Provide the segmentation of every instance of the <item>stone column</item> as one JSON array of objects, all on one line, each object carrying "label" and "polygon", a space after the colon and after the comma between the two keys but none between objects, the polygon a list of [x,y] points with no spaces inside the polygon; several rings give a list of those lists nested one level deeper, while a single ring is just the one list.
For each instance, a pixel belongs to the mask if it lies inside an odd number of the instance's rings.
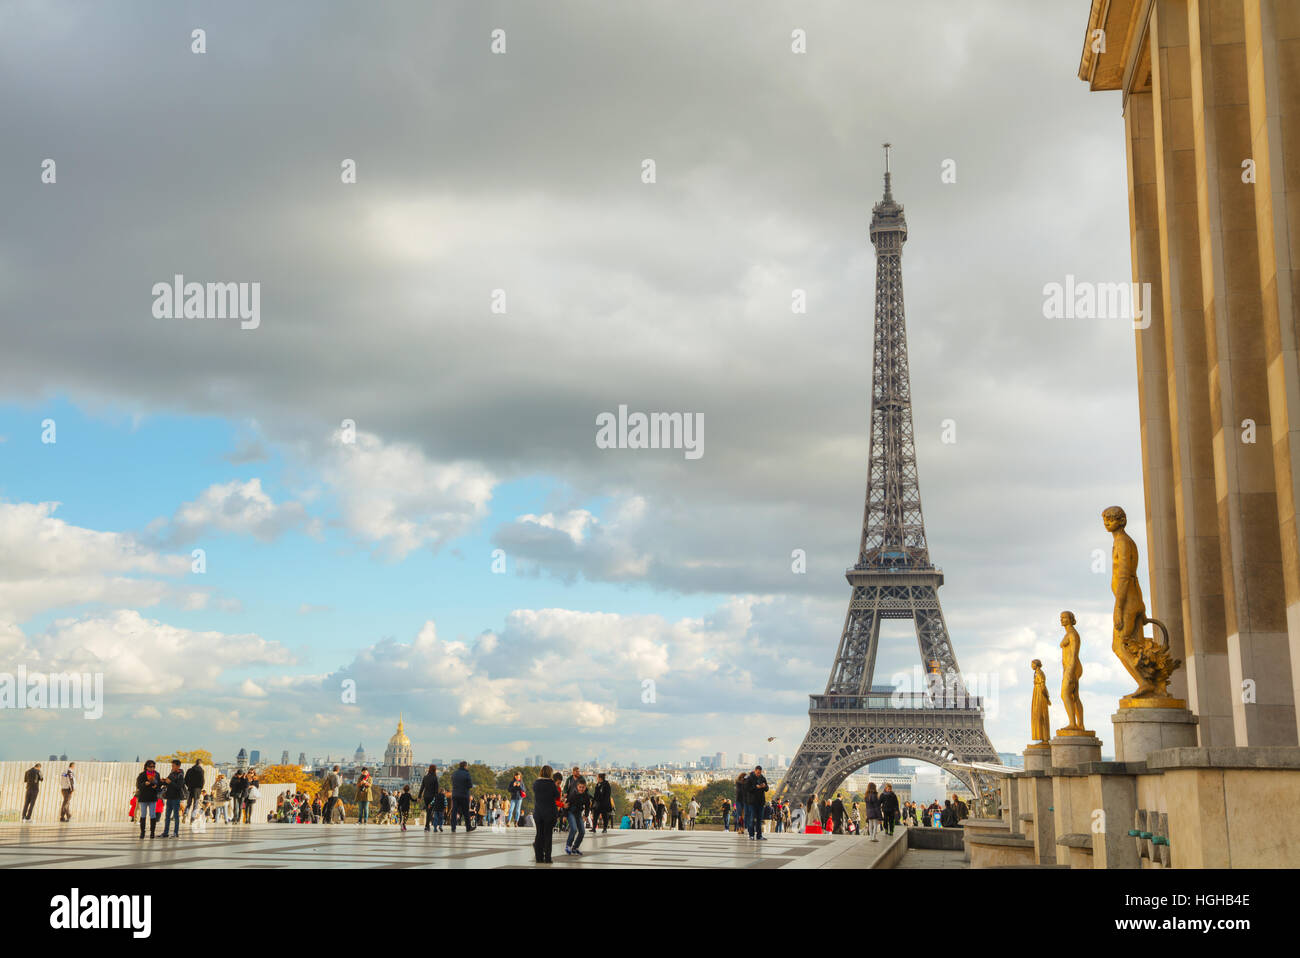
[{"label": "stone column", "polygon": [[[1182,689],[1202,718],[1203,745],[1233,742],[1232,697],[1229,680],[1213,447],[1212,404],[1206,345],[1215,339],[1203,306],[1201,221],[1204,197],[1198,183],[1205,173],[1198,162],[1199,50],[1193,40],[1187,0],[1159,0],[1153,11],[1150,28],[1155,147],[1153,151],[1165,342],[1182,617],[1184,629],[1183,657],[1187,671],[1176,674],[1170,693],[1182,698]],[[1167,610],[1153,599],[1153,616],[1163,617]]]},{"label": "stone column", "polygon": [[[1170,418],[1163,293],[1163,260],[1160,247],[1158,200],[1155,166],[1156,143],[1152,93],[1131,93],[1125,104],[1133,274],[1134,284],[1149,284],[1151,291],[1150,323],[1135,330],[1142,460],[1151,606],[1169,627],[1171,647],[1183,649],[1182,609]],[[1175,684],[1174,694],[1183,694],[1182,686]]]},{"label": "stone column", "polygon": [[[1211,406],[1228,669],[1235,745],[1293,744],[1296,740],[1286,636],[1285,606],[1272,446],[1268,439],[1272,421],[1267,387],[1254,186],[1243,181],[1243,163],[1252,153],[1242,0],[1189,0],[1185,24],[1190,50],[1192,114],[1189,134],[1195,146],[1196,184],[1199,203],[1200,280],[1207,327],[1206,348],[1213,391]],[[1170,9],[1169,17],[1156,17],[1159,29],[1177,22]],[[1198,708],[1203,721],[1218,719]],[[1161,0],[1160,11],[1175,0]]]},{"label": "stone column", "polygon": [[[1275,643],[1269,664],[1280,668],[1284,652],[1289,660],[1292,715],[1300,721],[1295,705],[1300,702],[1300,533],[1300,364],[1297,359],[1300,319],[1295,294],[1295,272],[1300,263],[1300,243],[1290,241],[1300,226],[1300,154],[1287,155],[1286,146],[1300,134],[1300,7],[1290,0],[1244,0],[1242,33],[1246,66],[1250,155],[1255,164],[1256,181],[1253,193],[1257,231],[1264,342],[1272,452],[1285,600],[1286,645]],[[1277,727],[1286,721],[1285,708],[1263,704],[1267,712],[1258,718],[1265,738],[1275,736],[1278,744],[1288,744]]]}]

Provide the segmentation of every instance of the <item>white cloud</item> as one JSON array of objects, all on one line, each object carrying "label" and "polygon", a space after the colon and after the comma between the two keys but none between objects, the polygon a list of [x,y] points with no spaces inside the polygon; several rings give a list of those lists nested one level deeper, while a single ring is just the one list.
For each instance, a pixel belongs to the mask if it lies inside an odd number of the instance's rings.
[{"label": "white cloud", "polygon": [[372,433],[357,431],[354,443],[343,443],[338,432],[320,465],[325,482],[338,499],[342,525],[358,540],[375,545],[377,553],[396,560],[425,545],[437,546],[467,531],[474,522],[485,515],[497,479],[488,471],[475,463],[460,461],[443,463],[431,461],[414,444],[385,442]]},{"label": "white cloud", "polygon": [[302,529],[310,535],[319,535],[319,521],[309,517],[301,503],[290,501],[276,504],[262,487],[261,479],[255,477],[242,482],[237,480],[210,486],[194,501],[181,504],[169,521],[160,520],[151,525],[151,531],[161,533],[169,543],[192,542],[202,535],[214,533],[223,534],[250,535],[264,542],[272,541],[293,529]]},{"label": "white cloud", "polygon": [[104,674],[105,696],[154,696],[217,690],[220,677],[230,668],[264,665],[287,665],[294,661],[286,648],[255,635],[190,630],[143,617],[138,611],[121,609],[102,615],[57,619],[45,630],[29,637],[22,648],[10,652],[9,662],[25,664],[29,671],[72,671]]},{"label": "white cloud", "polygon": [[77,604],[99,603],[145,607],[168,601],[190,608],[203,607],[209,598],[205,590],[182,587],[147,576],[183,576],[190,572],[189,556],[168,555],[148,548],[129,534],[97,531],[69,524],[53,515],[60,503],[0,503],[0,621],[22,622],[41,611]]}]

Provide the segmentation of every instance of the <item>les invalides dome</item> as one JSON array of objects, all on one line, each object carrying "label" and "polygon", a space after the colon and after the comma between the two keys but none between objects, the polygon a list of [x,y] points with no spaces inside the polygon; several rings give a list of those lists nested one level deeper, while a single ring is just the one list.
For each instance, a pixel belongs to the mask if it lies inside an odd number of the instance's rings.
[{"label": "les invalides dome", "polygon": [[399,721],[396,732],[390,739],[384,754],[384,774],[388,776],[409,779],[412,773],[414,764],[412,744],[405,733],[402,719],[399,715]]}]

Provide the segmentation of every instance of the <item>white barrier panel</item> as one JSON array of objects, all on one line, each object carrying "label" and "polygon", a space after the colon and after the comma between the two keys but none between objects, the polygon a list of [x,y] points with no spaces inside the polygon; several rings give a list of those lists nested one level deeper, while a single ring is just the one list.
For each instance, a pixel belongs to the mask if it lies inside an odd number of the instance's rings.
[{"label": "white barrier panel", "polygon": [[[71,805],[73,822],[129,825],[130,800],[135,794],[135,779],[143,769],[143,763],[107,762],[78,762],[74,770],[75,787]],[[19,823],[26,793],[25,775],[35,762],[0,761],[0,823]],[[57,824],[62,805],[61,778],[69,763],[41,761],[41,771],[44,776],[32,814],[32,823]],[[287,790],[293,792],[293,784],[260,784],[260,797],[251,810],[250,822],[265,822],[267,813],[274,809],[276,796]],[[216,777],[215,769],[205,765],[205,787],[210,788]],[[158,762],[160,773],[165,774],[169,769],[169,763]]]}]

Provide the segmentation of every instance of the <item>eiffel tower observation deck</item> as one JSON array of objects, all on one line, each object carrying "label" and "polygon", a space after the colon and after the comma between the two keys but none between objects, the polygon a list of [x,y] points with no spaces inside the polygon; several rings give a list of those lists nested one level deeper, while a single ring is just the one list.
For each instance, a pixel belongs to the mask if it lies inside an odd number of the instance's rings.
[{"label": "eiffel tower observation deck", "polygon": [[[874,206],[869,233],[877,254],[869,471],[863,523],[857,561],[845,574],[851,588],[849,608],[825,693],[810,696],[810,727],[777,794],[795,803],[831,797],[847,775],[870,763],[896,757],[924,760],[949,770],[979,794],[977,774],[956,764],[999,761],[983,726],[983,701],[969,693],[957,662],[938,597],[944,574],[931,561],[924,525],[914,442],[901,261],[907,230],[903,207],[893,198],[887,143],[883,199]],[[872,685],[882,620],[911,619],[915,626],[924,682],[914,690]]]}]

